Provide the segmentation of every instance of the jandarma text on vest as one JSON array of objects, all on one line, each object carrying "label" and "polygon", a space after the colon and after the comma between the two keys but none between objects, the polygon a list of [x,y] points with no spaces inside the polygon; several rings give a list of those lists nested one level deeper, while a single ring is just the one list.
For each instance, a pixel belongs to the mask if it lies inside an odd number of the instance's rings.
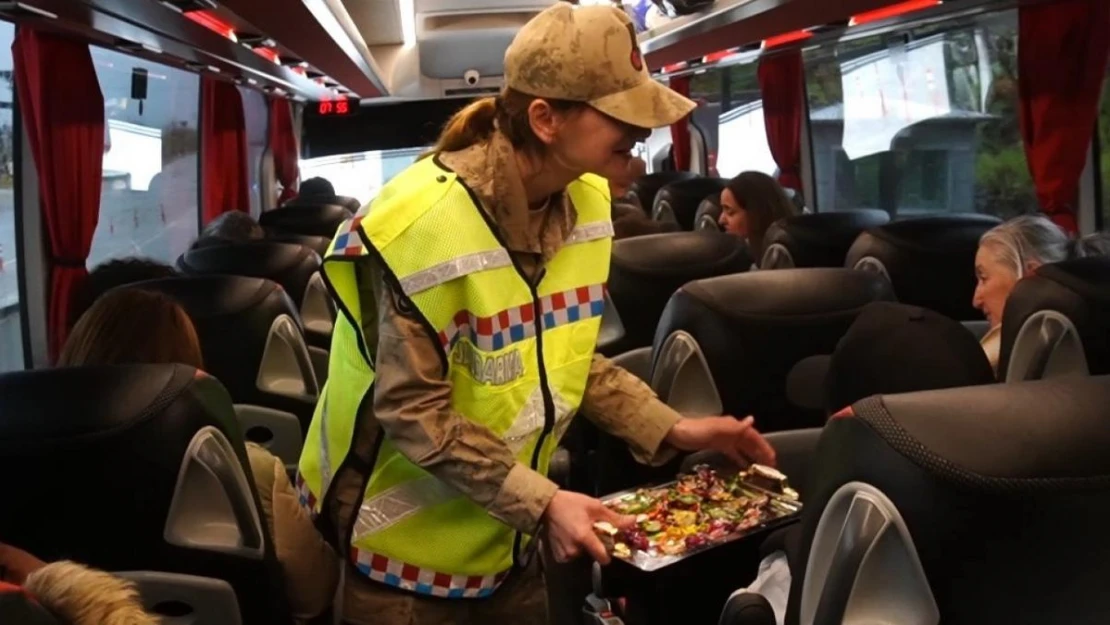
[{"label": "jandarma text on vest", "polygon": [[452,364],[465,367],[476,381],[484,384],[501,385],[514,381],[522,377],[525,373],[520,349],[516,348],[502,354],[494,356],[486,356],[466,340],[458,342],[452,354]]}]

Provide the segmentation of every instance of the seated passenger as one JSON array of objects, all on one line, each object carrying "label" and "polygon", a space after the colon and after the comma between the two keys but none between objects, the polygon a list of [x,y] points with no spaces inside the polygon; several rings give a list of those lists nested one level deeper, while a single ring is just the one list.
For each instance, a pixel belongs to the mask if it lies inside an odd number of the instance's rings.
[{"label": "seated passenger", "polygon": [[747,171],[740,174],[729,181],[726,187],[721,193],[721,214],[719,222],[723,230],[746,240],[752,257],[755,261],[752,268],[757,268],[764,252],[763,245],[763,238],[770,225],[780,219],[798,214],[798,209],[775,179],[761,172]]},{"label": "seated passenger", "polygon": [[[179,363],[203,370],[201,347],[195,327],[185,310],[169,296],[158,292],[127,288],[110,292],[101,297],[77,323],[63,348],[58,366]],[[294,618],[307,621],[320,615],[330,606],[338,580],[338,560],[316,530],[307,512],[302,508],[282,462],[265,449],[253,443],[247,443],[247,452],[253,479],[258,490],[263,514],[268,524],[286,580],[286,588]]]},{"label": "seated passenger", "polygon": [[1110,233],[1106,232],[1096,232],[1071,241],[1071,250],[1069,254],[1069,258],[1080,258],[1102,256],[1110,256]]},{"label": "seated passenger", "polygon": [[192,249],[214,245],[245,242],[255,240],[262,240],[265,236],[265,232],[255,219],[245,212],[235,210],[223,214],[210,221],[201,232],[198,238],[192,245]]},{"label": "seated passenger", "polygon": [[71,300],[70,323],[71,328],[101,295],[116,287],[143,281],[163,278],[177,275],[176,270],[167,264],[150,259],[135,257],[126,257],[103,262],[90,271],[86,279],[80,283]]},{"label": "seated passenger", "polygon": [[614,231],[614,239],[619,239],[658,233],[679,231],[678,225],[656,221],[651,218],[640,204],[638,197],[630,190],[633,182],[646,173],[646,164],[641,158],[631,158],[625,177],[609,179],[612,207],[612,219]]},{"label": "seated passenger", "polygon": [[297,199],[326,198],[334,198],[336,194],[334,187],[327,179],[320,177],[314,177],[301,182],[298,189]]},{"label": "seated passenger", "polygon": [[991,329],[981,338],[981,344],[996,373],[1000,355],[1002,318],[1006,302],[1018,281],[1025,276],[1033,274],[1041,265],[1065,260],[1068,256],[1069,241],[1067,235],[1046,217],[1035,215],[1023,215],[1007,221],[991,229],[981,237],[975,261],[977,284],[973,298],[973,305],[984,313]]},{"label": "seated passenger", "polygon": [[121,578],[68,561],[46,563],[26,551],[0,543],[0,623],[19,625],[154,625],[161,621],[145,611],[133,584]]}]

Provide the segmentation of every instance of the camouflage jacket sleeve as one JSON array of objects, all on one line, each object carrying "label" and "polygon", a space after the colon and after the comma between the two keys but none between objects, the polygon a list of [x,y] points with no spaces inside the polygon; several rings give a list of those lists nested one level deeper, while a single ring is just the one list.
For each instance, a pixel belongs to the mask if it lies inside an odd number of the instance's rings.
[{"label": "camouflage jacket sleeve", "polygon": [[519,531],[533,534],[548,504],[558,488],[554,483],[525,464],[519,463],[504,442],[487,428],[471,421],[451,408],[451,384],[446,377],[437,347],[424,327],[391,288],[384,286],[379,297],[378,315],[375,394],[373,405],[374,415],[390,439],[407,458],[482,506],[494,517]]},{"label": "camouflage jacket sleeve", "polygon": [[658,399],[650,387],[638,378],[600,355],[595,355],[592,365],[582,406],[582,413],[600,428],[626,441],[638,462],[657,466],[663,464],[675,456],[676,450],[665,444],[666,436],[681,418],[679,414]]}]

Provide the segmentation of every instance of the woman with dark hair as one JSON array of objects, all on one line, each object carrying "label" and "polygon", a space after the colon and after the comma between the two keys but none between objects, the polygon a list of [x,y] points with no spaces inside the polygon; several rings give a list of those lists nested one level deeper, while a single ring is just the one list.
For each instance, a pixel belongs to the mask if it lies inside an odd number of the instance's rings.
[{"label": "woman with dark hair", "polygon": [[724,231],[746,239],[752,257],[757,268],[763,254],[763,237],[770,225],[780,219],[798,214],[798,210],[779,183],[769,176],[760,172],[748,171],[740,174],[729,181],[726,187],[721,193],[721,206],[722,210],[719,222]]}]

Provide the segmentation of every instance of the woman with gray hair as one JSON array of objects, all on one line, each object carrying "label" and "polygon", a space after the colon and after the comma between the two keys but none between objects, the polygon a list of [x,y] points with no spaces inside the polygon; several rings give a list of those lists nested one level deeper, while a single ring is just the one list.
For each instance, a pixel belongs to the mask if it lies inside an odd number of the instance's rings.
[{"label": "woman with gray hair", "polygon": [[975,260],[977,283],[973,298],[973,305],[984,313],[991,328],[981,341],[983,348],[996,372],[999,358],[1002,318],[1006,302],[1019,280],[1034,273],[1042,265],[1066,260],[1069,253],[1069,239],[1061,229],[1048,219],[1039,215],[1023,215],[1007,221],[993,228],[981,237]]}]

